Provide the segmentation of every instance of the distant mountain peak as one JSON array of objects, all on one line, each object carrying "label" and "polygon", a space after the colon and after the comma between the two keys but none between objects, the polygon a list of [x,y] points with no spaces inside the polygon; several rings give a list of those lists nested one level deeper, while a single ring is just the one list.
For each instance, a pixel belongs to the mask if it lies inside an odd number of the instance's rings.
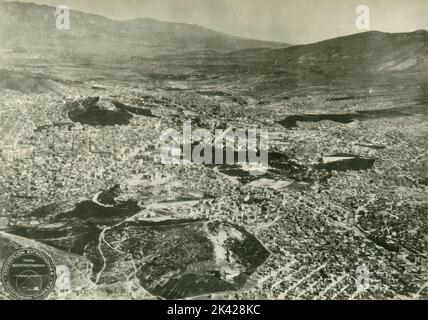
[{"label": "distant mountain peak", "polygon": [[54,12],[54,7],[32,3],[10,2],[0,1],[0,29],[5,31],[0,34],[0,43],[7,49],[30,47],[32,51],[36,48],[53,51],[67,52],[67,56],[77,55],[92,56],[107,55],[126,58],[138,56],[149,57],[174,53],[180,53],[204,50],[213,50],[219,52],[227,52],[244,49],[255,48],[283,48],[290,45],[281,43],[248,39],[230,35],[193,24],[167,22],[148,17],[144,17],[120,21],[111,19],[98,15],[86,13],[79,11],[71,11],[71,30],[56,30]]}]

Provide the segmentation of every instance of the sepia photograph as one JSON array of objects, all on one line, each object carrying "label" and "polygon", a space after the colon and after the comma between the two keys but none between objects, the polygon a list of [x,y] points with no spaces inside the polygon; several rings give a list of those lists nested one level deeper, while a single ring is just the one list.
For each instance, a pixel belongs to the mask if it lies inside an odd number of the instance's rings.
[{"label": "sepia photograph", "polygon": [[[56,0],[0,1],[0,300],[106,300],[173,301],[163,313],[170,316],[239,315],[261,315],[264,307],[256,301],[325,300],[428,300],[428,0]],[[190,304],[199,301],[222,301],[208,309]]]}]

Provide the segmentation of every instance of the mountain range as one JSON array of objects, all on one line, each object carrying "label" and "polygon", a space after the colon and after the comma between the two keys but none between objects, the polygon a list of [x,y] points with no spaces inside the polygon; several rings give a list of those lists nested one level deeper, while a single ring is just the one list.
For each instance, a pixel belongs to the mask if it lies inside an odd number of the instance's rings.
[{"label": "mountain range", "polygon": [[70,11],[70,30],[57,30],[55,22],[55,7],[30,3],[0,2],[0,54],[6,52],[6,57],[20,58],[24,61],[30,60],[51,65],[57,62],[70,62],[80,65],[120,66],[134,71],[141,75],[149,75],[159,79],[214,78],[230,84],[238,84],[256,96],[291,94],[313,95],[319,92],[349,92],[360,95],[376,92],[380,95],[395,95],[394,99],[410,96],[419,103],[426,103],[428,94],[428,31],[422,30],[406,33],[387,33],[376,31],[364,32],[305,45],[293,45],[240,38],[215,31],[196,25],[160,21],[148,18],[141,18],[123,21],[117,21],[97,15],[74,11]]},{"label": "mountain range", "polygon": [[221,52],[254,48],[283,48],[289,45],[281,43],[246,39],[211,30],[198,25],[158,21],[150,18],[140,18],[123,21],[118,21],[97,15],[70,10],[70,30],[57,30],[56,25],[55,7],[31,3],[11,2],[0,2],[0,41],[2,49],[19,50],[31,49],[32,54],[37,52],[46,56],[56,55],[71,56],[75,55],[84,56],[120,56],[124,57],[137,56],[153,57],[159,55],[204,50],[213,50]]}]

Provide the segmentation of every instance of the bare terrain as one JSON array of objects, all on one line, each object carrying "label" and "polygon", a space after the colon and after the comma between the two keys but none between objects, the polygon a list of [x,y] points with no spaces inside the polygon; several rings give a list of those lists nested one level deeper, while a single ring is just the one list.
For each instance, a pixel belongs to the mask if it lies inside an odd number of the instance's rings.
[{"label": "bare terrain", "polygon": [[[242,39],[238,40],[193,26],[187,38],[197,37],[200,42],[155,37],[157,50],[114,51],[121,44],[110,38],[93,46],[79,42],[92,42],[97,33],[92,24],[110,34],[107,28],[113,22],[101,17],[79,13],[80,35],[43,37],[43,42],[16,41],[18,34],[3,40],[0,58],[0,264],[14,249],[24,246],[41,248],[50,254],[58,265],[67,265],[72,273],[71,291],[55,291],[51,298],[151,299],[155,298],[288,299],[427,299],[428,83],[428,31],[399,34],[369,32],[302,46],[293,46]],[[187,119],[196,128],[265,128],[269,130],[269,170],[265,176],[249,177],[242,166],[162,165],[159,160],[159,137],[168,127],[180,130]],[[171,26],[160,22],[141,20],[121,22],[124,31],[132,23],[135,36],[126,48],[138,47],[139,35],[152,34],[147,25],[166,37]],[[370,288],[363,292],[357,291],[358,268],[364,264],[370,273]],[[32,8],[42,16],[51,9],[30,4],[18,14],[23,14]],[[0,286],[0,298],[6,296]]]}]

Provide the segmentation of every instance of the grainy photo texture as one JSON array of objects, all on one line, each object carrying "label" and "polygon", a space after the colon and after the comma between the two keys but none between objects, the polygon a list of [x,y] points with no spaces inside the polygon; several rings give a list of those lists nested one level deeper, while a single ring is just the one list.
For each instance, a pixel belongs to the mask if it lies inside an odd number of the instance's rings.
[{"label": "grainy photo texture", "polygon": [[427,299],[428,117],[428,6],[427,0],[150,0],[36,0],[0,2],[0,299],[96,299],[333,300]]}]

